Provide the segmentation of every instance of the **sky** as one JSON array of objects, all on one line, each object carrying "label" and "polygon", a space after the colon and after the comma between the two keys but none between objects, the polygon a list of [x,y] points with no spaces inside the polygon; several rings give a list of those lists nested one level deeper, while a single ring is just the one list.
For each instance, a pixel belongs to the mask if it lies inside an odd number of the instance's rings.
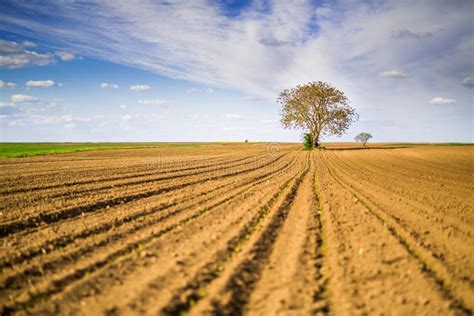
[{"label": "sky", "polygon": [[465,0],[440,1],[376,0],[306,1],[302,0],[188,1],[125,0],[103,1],[46,0],[40,1],[2,0],[0,7],[0,142],[89,141],[273,141],[289,142],[300,141],[302,131],[283,129],[279,121],[280,108],[276,101],[279,91],[313,81],[326,81],[346,94],[361,118],[341,137],[326,137],[325,141],[352,141],[358,132],[370,132],[375,142],[474,142],[474,1]]}]

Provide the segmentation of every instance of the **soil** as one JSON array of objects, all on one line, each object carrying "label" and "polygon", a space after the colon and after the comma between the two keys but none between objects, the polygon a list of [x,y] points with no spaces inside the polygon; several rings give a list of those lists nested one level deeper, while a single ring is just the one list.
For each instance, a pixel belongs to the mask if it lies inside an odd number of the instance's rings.
[{"label": "soil", "polygon": [[300,145],[230,144],[210,144],[196,148],[156,148],[69,153],[51,156],[0,159],[0,269],[0,314],[129,315],[316,315],[379,314],[472,315],[474,310],[474,148],[470,146],[433,146],[395,147],[382,144],[358,150],[347,150],[355,145],[331,146],[330,150],[302,151]]}]

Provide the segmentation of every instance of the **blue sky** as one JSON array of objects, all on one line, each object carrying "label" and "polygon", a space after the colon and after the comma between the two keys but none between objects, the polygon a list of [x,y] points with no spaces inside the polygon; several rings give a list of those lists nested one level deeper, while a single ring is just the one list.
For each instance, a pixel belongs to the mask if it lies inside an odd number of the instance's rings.
[{"label": "blue sky", "polygon": [[279,123],[279,108],[275,100],[280,90],[315,80],[327,81],[346,93],[361,118],[342,138],[328,137],[327,141],[351,141],[359,131],[370,132],[376,141],[473,142],[474,44],[473,1],[389,1],[159,1],[118,1],[1,1],[0,6],[0,140],[5,141],[243,141],[299,141],[301,132],[283,130]]}]

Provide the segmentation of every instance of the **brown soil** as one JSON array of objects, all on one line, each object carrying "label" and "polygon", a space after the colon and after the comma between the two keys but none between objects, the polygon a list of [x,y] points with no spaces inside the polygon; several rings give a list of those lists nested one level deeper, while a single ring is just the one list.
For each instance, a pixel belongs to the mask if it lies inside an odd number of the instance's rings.
[{"label": "brown soil", "polygon": [[[109,315],[150,314],[233,315],[394,314],[457,315],[472,314],[474,309],[474,197],[474,149],[470,147],[438,147],[386,148],[381,144],[368,150],[334,150],[303,152],[298,145],[273,146],[271,152],[264,144],[215,145],[198,148],[157,148],[88,152],[15,159],[0,159],[0,244],[0,315],[19,314]],[[358,147],[345,143],[344,149]]]}]

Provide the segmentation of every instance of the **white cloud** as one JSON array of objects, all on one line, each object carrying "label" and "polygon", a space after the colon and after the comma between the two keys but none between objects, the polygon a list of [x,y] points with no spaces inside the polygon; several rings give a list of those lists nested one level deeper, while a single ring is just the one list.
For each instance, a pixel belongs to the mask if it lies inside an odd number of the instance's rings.
[{"label": "white cloud", "polygon": [[199,93],[205,92],[204,91],[210,94],[213,94],[215,92],[214,89],[210,88],[205,89],[205,90],[198,88],[193,87],[186,90],[187,95],[188,94],[192,94]]},{"label": "white cloud", "polygon": [[49,53],[40,53],[26,49],[32,47],[30,42],[16,43],[18,42],[10,41],[0,40],[0,67],[11,68],[9,69],[20,68],[35,65],[42,66],[50,64],[54,62],[53,54]]},{"label": "white cloud", "polygon": [[66,61],[70,61],[75,59],[77,57],[72,53],[64,51],[59,51],[55,53],[61,60]]},{"label": "white cloud", "polygon": [[391,71],[386,71],[381,73],[380,76],[384,77],[395,78],[404,78],[408,77],[405,73],[398,71],[393,70]]},{"label": "white cloud", "polygon": [[10,82],[5,82],[1,80],[0,81],[0,89],[14,89],[18,86],[14,83]]},{"label": "white cloud", "polygon": [[45,88],[47,87],[51,87],[55,85],[55,82],[51,80],[39,81],[35,81],[29,80],[31,81],[27,81],[26,84],[27,87],[41,87]]},{"label": "white cloud", "polygon": [[0,107],[6,107],[15,106],[17,105],[7,102],[0,102]]},{"label": "white cloud", "polygon": [[75,116],[71,114],[64,115],[62,116],[54,115],[50,113],[46,114],[42,113],[41,114],[29,113],[25,113],[24,115],[18,116],[14,119],[8,122],[8,126],[21,126],[44,125],[60,125],[62,124],[64,128],[74,128],[84,123],[92,122],[94,120],[92,118],[88,117]]},{"label": "white cloud", "polygon": [[[40,39],[48,37],[58,47],[81,55],[150,71],[165,76],[189,81],[200,87],[211,86],[273,101],[282,89],[315,80],[327,81],[346,93],[363,119],[382,121],[388,117],[399,124],[395,127],[380,131],[379,139],[390,140],[380,134],[393,134],[392,141],[419,135],[420,121],[431,126],[439,122],[439,111],[428,111],[426,96],[438,95],[439,91],[455,97],[459,106],[453,108],[457,111],[439,131],[448,135],[471,135],[472,122],[466,120],[471,114],[472,93],[460,84],[462,79],[472,74],[473,29],[472,18],[472,5],[470,1],[414,1],[404,0],[331,2],[330,6],[320,6],[315,1],[255,1],[242,8],[236,17],[228,17],[221,3],[197,0],[172,2],[143,1],[139,6],[127,1],[110,1],[92,2],[86,7],[69,2],[48,2],[48,11],[39,1],[15,6],[19,9],[7,13],[0,11],[1,30],[21,35],[36,34]],[[410,85],[403,80],[386,80],[377,74],[386,70],[405,70],[409,75]],[[419,121],[407,120],[405,113],[409,110]],[[37,11],[41,19],[28,18]],[[230,113],[239,111],[235,108],[223,110]],[[56,12],[60,12],[62,19],[57,19]]]},{"label": "white cloud", "polygon": [[462,86],[463,85],[467,87],[472,88],[474,87],[474,78],[470,77],[466,77],[462,82]]},{"label": "white cloud", "polygon": [[139,104],[148,105],[164,105],[168,103],[168,101],[167,100],[153,99],[145,99],[143,100],[139,100]]},{"label": "white cloud", "polygon": [[202,90],[198,88],[193,88],[195,87],[191,88],[190,88],[186,90],[186,93],[189,94],[198,93],[202,92]]},{"label": "white cloud", "polygon": [[238,114],[224,114],[224,118],[228,119],[232,119],[237,120],[241,119],[245,116]]},{"label": "white cloud", "polygon": [[28,48],[36,48],[37,46],[38,45],[33,42],[29,41],[23,41],[22,44],[23,47]]},{"label": "white cloud", "polygon": [[414,32],[407,29],[400,29],[396,30],[391,31],[391,37],[394,39],[421,39],[429,38],[429,37],[433,36],[433,32]]},{"label": "white cloud", "polygon": [[124,109],[128,107],[124,104],[121,104],[119,107],[122,109]]},{"label": "white cloud", "polygon": [[429,102],[432,104],[440,105],[445,104],[452,104],[456,103],[456,100],[448,98],[438,97],[434,98]]},{"label": "white cloud", "polygon": [[40,99],[37,97],[26,95],[16,94],[11,96],[11,102],[16,103],[30,103],[39,101]]},{"label": "white cloud", "polygon": [[71,122],[73,120],[73,116],[69,114],[67,115],[62,116],[62,119],[66,122]]},{"label": "white cloud", "polygon": [[107,89],[117,89],[120,87],[116,84],[102,83],[100,84],[100,88]]},{"label": "white cloud", "polygon": [[[409,1],[387,0],[384,4],[349,1],[334,6],[316,5],[310,1],[301,0],[297,1],[280,1],[256,2],[243,8],[237,19],[222,15],[222,6],[205,1],[166,3],[145,2],[139,6],[123,1],[93,3],[88,9],[66,4],[50,4],[52,13],[57,8],[68,22],[58,26],[48,22],[36,24],[25,18],[2,15],[6,30],[13,30],[19,25],[31,31],[38,27],[63,43],[68,49],[84,55],[149,70],[170,77],[239,90],[247,94],[273,99],[281,89],[312,80],[321,80],[331,82],[345,91],[353,88],[358,89],[365,80],[354,80],[353,75],[363,76],[370,68],[382,69],[419,60],[434,64],[452,45],[445,44],[449,37],[460,30],[468,35],[471,23],[468,11],[445,4],[434,3],[432,7]],[[408,37],[426,38],[422,45],[417,41],[394,40],[393,36],[400,39]],[[436,25],[444,32],[418,27],[421,25]],[[32,11],[42,7],[32,4],[27,8]],[[100,36],[90,34],[89,29],[95,29]],[[73,29],[70,25],[82,25]],[[92,12],[102,12],[98,16]]]},{"label": "white cloud", "polygon": [[124,114],[126,115],[123,115],[120,117],[122,121],[127,122],[132,120],[133,119],[132,115],[128,114]]},{"label": "white cloud", "polygon": [[146,91],[152,88],[148,85],[131,85],[130,88],[130,90],[137,92],[140,91]]},{"label": "white cloud", "polygon": [[61,116],[61,120],[65,122],[88,122],[92,120],[88,117],[75,116],[71,114],[69,114]]},{"label": "white cloud", "polygon": [[61,82],[57,84],[58,87],[62,87],[63,86],[63,82],[62,84]]}]

